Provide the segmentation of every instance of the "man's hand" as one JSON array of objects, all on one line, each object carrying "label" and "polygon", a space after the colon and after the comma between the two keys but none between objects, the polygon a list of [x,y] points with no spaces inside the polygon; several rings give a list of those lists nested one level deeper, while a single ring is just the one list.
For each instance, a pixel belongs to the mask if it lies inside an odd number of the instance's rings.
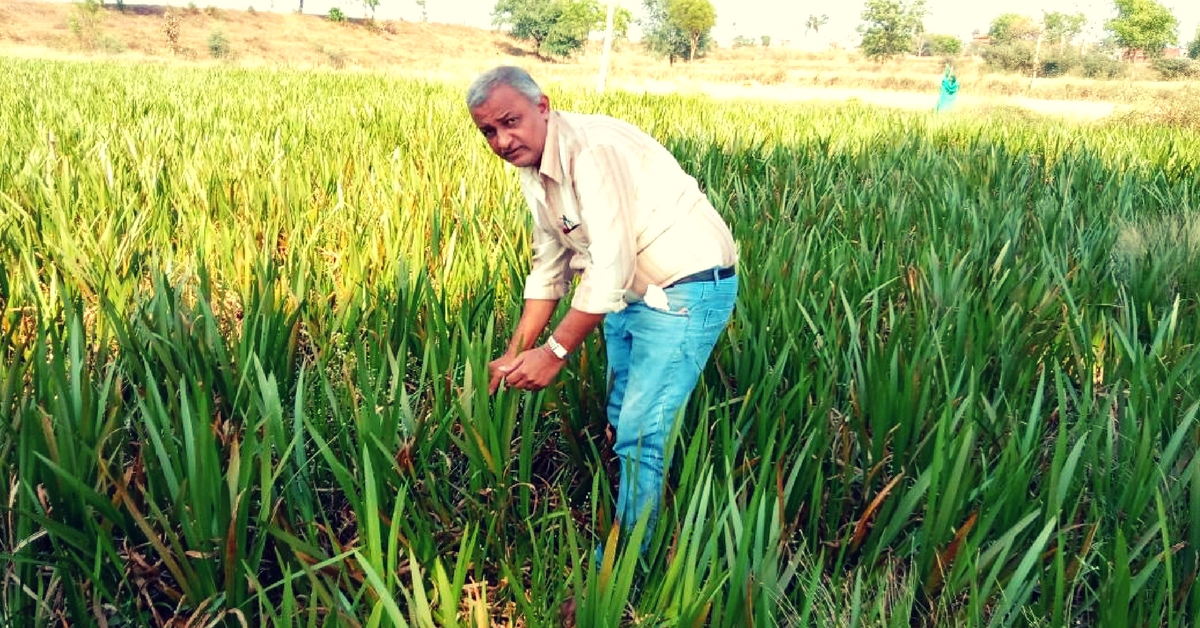
[{"label": "man's hand", "polygon": [[489,394],[494,394],[498,387],[500,382],[513,368],[513,366],[517,359],[515,355],[507,353],[502,356],[490,362],[489,363]]},{"label": "man's hand", "polygon": [[[524,390],[535,391],[547,387],[561,369],[565,362],[543,347],[530,348],[546,326],[558,301],[527,299],[516,333],[510,341],[505,354],[489,363],[489,394],[495,394],[501,380],[505,380],[508,386]],[[554,338],[570,352],[578,347],[584,339],[603,319],[603,314],[586,313],[572,308],[554,331]]]},{"label": "man's hand", "polygon": [[543,347],[537,347],[521,353],[513,359],[506,361],[504,357],[490,363],[496,365],[492,375],[492,385],[490,390],[494,392],[500,378],[504,379],[508,386],[522,390],[533,391],[541,390],[550,384],[562,368],[565,363]]}]

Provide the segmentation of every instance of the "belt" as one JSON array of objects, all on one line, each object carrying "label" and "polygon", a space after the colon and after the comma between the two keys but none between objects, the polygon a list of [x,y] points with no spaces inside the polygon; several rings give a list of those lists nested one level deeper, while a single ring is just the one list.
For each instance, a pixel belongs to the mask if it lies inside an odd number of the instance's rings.
[{"label": "belt", "polygon": [[685,276],[671,283],[669,287],[689,283],[707,281],[712,281],[714,282],[732,277],[736,274],[736,268],[732,267],[714,268],[701,271]]}]

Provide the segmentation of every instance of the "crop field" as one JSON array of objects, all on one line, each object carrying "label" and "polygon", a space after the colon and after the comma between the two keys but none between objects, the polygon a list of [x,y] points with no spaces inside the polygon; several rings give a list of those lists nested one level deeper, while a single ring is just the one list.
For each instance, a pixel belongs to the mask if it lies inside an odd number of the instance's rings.
[{"label": "crop field", "polygon": [[[612,469],[605,438],[603,338],[593,335],[549,390],[487,394],[486,371],[518,316],[531,227],[514,172],[489,152],[463,105],[464,86],[346,73],[0,59],[0,626],[560,626],[563,601],[575,600],[577,626],[1180,626],[1200,619],[1200,136],[1167,126],[1065,123],[1006,112],[939,116],[844,106],[720,103],[696,97],[570,93],[545,85],[557,107],[628,118],[665,142],[730,223],[741,248],[741,291],[735,315],[678,424],[663,515],[642,560],[611,533]],[[612,548],[594,565],[596,543]]]}]

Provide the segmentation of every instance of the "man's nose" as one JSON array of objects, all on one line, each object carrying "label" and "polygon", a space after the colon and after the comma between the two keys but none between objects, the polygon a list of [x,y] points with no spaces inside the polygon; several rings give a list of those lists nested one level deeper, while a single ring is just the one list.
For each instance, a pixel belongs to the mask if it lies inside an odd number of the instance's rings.
[{"label": "man's nose", "polygon": [[498,130],[496,133],[496,147],[502,151],[506,149],[510,146],[512,138],[511,134],[504,130]]}]

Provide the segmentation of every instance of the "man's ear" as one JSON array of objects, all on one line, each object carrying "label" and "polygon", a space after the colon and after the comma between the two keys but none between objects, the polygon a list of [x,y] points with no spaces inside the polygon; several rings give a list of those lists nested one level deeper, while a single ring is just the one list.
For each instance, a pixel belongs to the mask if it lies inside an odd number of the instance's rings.
[{"label": "man's ear", "polygon": [[545,114],[550,111],[550,102],[548,97],[544,93],[540,98],[537,104],[538,109],[539,113]]}]

